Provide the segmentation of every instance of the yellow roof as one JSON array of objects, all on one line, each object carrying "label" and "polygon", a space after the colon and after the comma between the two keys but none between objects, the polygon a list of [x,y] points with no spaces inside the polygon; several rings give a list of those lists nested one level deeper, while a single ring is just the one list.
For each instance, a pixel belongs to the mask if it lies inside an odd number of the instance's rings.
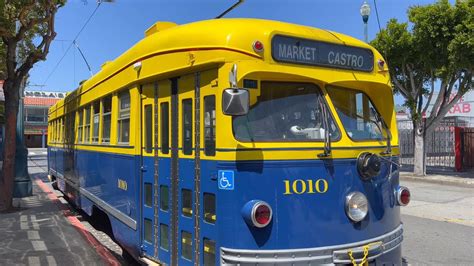
[{"label": "yellow roof", "polygon": [[[253,50],[252,44],[257,40],[261,41],[266,49],[270,51],[272,35],[279,34],[339,44],[343,44],[373,49],[366,43],[346,35],[312,27],[271,20],[244,18],[230,18],[228,19],[214,19],[179,25],[169,22],[157,22],[147,30],[144,38],[114,60],[103,63],[101,71],[83,83],[82,87],[86,89],[92,87],[106,79],[115,73],[141,60],[154,56],[167,53],[178,52],[185,50],[225,49],[239,52],[248,56],[265,59]],[[55,106],[62,105],[64,101],[60,101]]]}]

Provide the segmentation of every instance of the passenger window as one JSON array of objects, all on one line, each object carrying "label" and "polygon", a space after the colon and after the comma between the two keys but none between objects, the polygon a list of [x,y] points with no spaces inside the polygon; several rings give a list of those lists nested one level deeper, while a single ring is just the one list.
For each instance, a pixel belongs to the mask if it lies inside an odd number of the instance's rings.
[{"label": "passenger window", "polygon": [[165,250],[169,250],[169,233],[168,226],[164,224],[160,224],[160,247]]},{"label": "passenger window", "polygon": [[99,138],[99,132],[100,114],[100,101],[97,101],[93,103],[93,129],[92,142],[98,142]]},{"label": "passenger window", "polygon": [[161,103],[161,150],[163,154],[168,154],[169,152],[169,104],[170,103],[166,102],[165,103]]},{"label": "passenger window", "polygon": [[119,94],[119,104],[118,127],[118,143],[121,144],[127,144],[129,143],[130,123],[130,95],[128,90]]},{"label": "passenger window", "polygon": [[144,117],[145,115],[145,149],[147,153],[151,153],[152,151],[152,125],[153,127],[152,118],[153,114],[152,109],[152,105],[146,105],[145,108]]},{"label": "passenger window", "polygon": [[205,155],[210,156],[215,156],[215,144],[216,140],[215,127],[216,118],[215,107],[215,97],[216,96],[213,95],[204,97],[204,141],[205,141],[204,145],[204,149]]},{"label": "passenger window", "polygon": [[102,143],[110,143],[111,122],[111,116],[112,102],[112,98],[111,96],[107,96],[102,100],[103,108],[103,116],[102,137]]},{"label": "passenger window", "polygon": [[153,196],[152,189],[152,184],[150,183],[145,183],[145,205],[149,207],[152,207],[152,194]]},{"label": "passenger window", "polygon": [[78,112],[78,138],[77,142],[80,143],[82,142],[83,132],[83,111],[81,108]]},{"label": "passenger window", "polygon": [[191,155],[192,153],[192,147],[193,143],[192,138],[192,100],[190,99],[184,99],[182,102],[182,142],[183,154],[187,155]]},{"label": "passenger window", "polygon": [[84,142],[88,143],[90,140],[90,129],[91,115],[90,108],[89,106],[84,109],[85,115],[84,133]]},{"label": "passenger window", "polygon": [[160,209],[164,211],[168,211],[169,209],[169,190],[168,186],[160,186]]},{"label": "passenger window", "polygon": [[192,216],[192,191],[187,189],[183,189],[182,192],[182,212],[183,216],[190,217]]},{"label": "passenger window", "polygon": [[144,237],[145,241],[150,242],[148,243],[153,243],[152,236],[153,235],[152,232],[153,229],[152,224],[152,220],[144,218]]},{"label": "passenger window", "polygon": [[204,265],[207,266],[214,266],[216,257],[215,256],[215,241],[205,238],[204,239],[203,243],[204,255]]},{"label": "passenger window", "polygon": [[182,238],[181,253],[183,258],[191,261],[192,259],[192,234],[189,232],[183,231],[181,232]]},{"label": "passenger window", "polygon": [[214,224],[216,221],[216,213],[215,196],[214,194],[206,193],[204,193],[204,219],[206,222]]}]

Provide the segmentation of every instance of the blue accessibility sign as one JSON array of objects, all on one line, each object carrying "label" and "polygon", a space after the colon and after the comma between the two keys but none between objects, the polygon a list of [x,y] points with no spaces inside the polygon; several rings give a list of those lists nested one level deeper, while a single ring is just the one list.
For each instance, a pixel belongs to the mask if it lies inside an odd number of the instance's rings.
[{"label": "blue accessibility sign", "polygon": [[219,189],[228,190],[234,190],[234,171],[228,170],[219,170],[218,173],[218,187]]}]

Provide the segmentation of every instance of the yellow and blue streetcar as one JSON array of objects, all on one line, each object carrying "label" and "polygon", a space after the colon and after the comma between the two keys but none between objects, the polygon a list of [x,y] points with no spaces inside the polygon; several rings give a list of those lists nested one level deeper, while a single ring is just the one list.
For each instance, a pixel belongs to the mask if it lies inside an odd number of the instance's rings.
[{"label": "yellow and blue streetcar", "polygon": [[50,176],[73,204],[95,219],[100,219],[110,228],[114,238],[130,255],[144,262],[172,265],[240,265],[401,264],[402,224],[400,220],[400,207],[409,203],[410,191],[399,184],[398,143],[392,91],[387,65],[381,55],[368,44],[336,32],[275,21],[252,19],[216,19],[181,25],[160,21],[145,31],[145,38],[113,61],[105,63],[100,71],[49,110],[48,164]]}]

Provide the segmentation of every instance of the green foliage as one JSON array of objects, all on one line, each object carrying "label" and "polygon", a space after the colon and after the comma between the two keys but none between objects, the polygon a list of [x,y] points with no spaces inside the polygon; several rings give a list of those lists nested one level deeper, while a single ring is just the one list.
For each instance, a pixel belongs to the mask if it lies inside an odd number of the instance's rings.
[{"label": "green foliage", "polygon": [[421,47],[420,58],[425,63],[427,68],[433,68],[437,70],[436,75],[441,78],[446,78],[447,76],[456,72],[461,68],[472,68],[474,63],[474,0],[459,1],[453,6],[446,0],[441,0],[435,4],[423,6],[416,6],[409,9],[408,16],[413,25],[412,33],[415,46]]},{"label": "green foliage", "polygon": [[13,57],[7,58],[8,47],[14,46],[15,56],[15,70],[26,62],[30,55],[30,60],[29,64],[37,62],[39,60],[45,60],[50,41],[50,37],[54,38],[54,16],[58,8],[65,4],[65,0],[0,0],[0,75],[7,79],[7,64]]},{"label": "green foliage", "polygon": [[409,23],[400,23],[395,19],[391,19],[387,24],[386,28],[381,31],[371,43],[374,47],[380,51],[387,61],[395,91],[401,93],[406,99],[405,105],[409,108],[413,119],[420,119],[422,112],[426,110],[432,95],[435,90],[434,84],[442,84],[436,91],[440,94],[436,100],[436,116],[445,114],[443,107],[449,108],[453,105],[449,98],[452,93],[456,93],[457,99],[473,86],[471,80],[474,67],[474,0],[457,1],[453,6],[448,0],[440,0],[434,4],[410,7],[408,13]]}]

